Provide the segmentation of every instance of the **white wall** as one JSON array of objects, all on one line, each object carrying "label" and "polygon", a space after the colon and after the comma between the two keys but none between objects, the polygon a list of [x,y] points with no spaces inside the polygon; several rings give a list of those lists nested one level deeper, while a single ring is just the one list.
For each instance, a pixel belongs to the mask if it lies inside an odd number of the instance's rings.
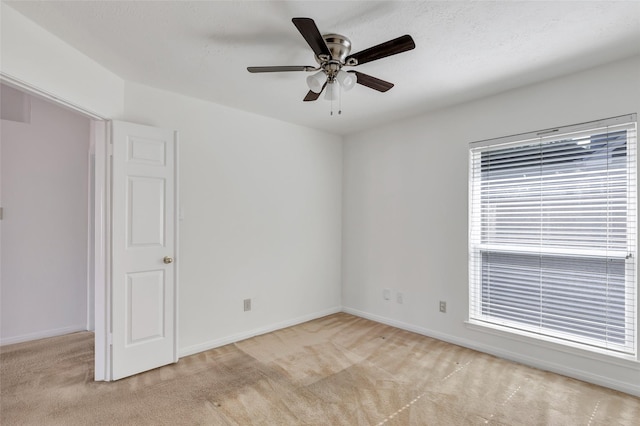
[{"label": "white wall", "polygon": [[[24,83],[105,118],[125,120],[175,129],[181,132],[181,192],[184,215],[180,241],[180,346],[182,354],[194,352],[340,309],[341,217],[341,138],[250,114],[128,83],[109,71],[3,3],[1,7],[1,76],[14,84]],[[243,298],[253,298],[253,310],[247,314],[242,311]]]},{"label": "white wall", "polygon": [[121,116],[124,104],[124,81],[119,77],[51,34],[4,3],[0,7],[0,72],[13,83],[24,82],[35,88],[92,112],[101,117],[116,119]]},{"label": "white wall", "polygon": [[0,168],[1,174],[3,217],[1,239],[2,246],[0,288],[0,343],[5,344],[62,334],[87,329],[87,231],[89,119],[38,99],[31,99],[31,123],[2,120],[0,134],[2,155]]},{"label": "white wall", "polygon": [[[640,363],[592,356],[583,352],[567,353],[550,346],[539,346],[528,340],[514,340],[481,332],[464,326],[468,316],[467,220],[468,194],[468,146],[470,142],[631,113],[640,111],[640,56],[577,74],[508,92],[493,97],[443,110],[346,138],[344,151],[343,282],[343,304],[348,311],[467,346],[620,389],[640,395]],[[382,299],[383,288],[393,289],[391,301]],[[447,314],[438,312],[439,300],[447,301]],[[394,294],[399,291],[404,294],[404,304],[397,303]]]},{"label": "white wall", "polygon": [[[199,351],[258,333],[320,316],[340,310],[341,256],[341,234],[342,146],[340,137],[128,82],[125,87],[125,118],[130,121],[179,131],[179,187],[183,219],[180,223],[180,251],[177,261],[180,282],[179,299],[179,347],[182,355]],[[244,298],[252,298],[253,311],[243,312]]]}]

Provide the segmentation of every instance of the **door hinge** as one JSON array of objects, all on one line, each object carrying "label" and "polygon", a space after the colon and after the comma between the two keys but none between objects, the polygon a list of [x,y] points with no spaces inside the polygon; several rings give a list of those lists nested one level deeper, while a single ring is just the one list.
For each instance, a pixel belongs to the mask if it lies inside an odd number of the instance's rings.
[{"label": "door hinge", "polygon": [[113,143],[112,145],[111,143],[107,145],[107,148],[108,156],[113,156]]},{"label": "door hinge", "polygon": [[114,345],[113,344],[113,337],[112,333],[109,333],[107,336],[107,344],[110,346]]},{"label": "door hinge", "polygon": [[0,207],[0,220],[4,219],[3,218],[3,209],[4,208]]}]

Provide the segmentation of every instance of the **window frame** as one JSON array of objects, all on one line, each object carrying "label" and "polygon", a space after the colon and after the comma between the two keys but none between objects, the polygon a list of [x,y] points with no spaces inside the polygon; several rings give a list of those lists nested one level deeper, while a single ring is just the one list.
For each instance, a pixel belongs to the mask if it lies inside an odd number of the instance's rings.
[{"label": "window frame", "polygon": [[[638,312],[640,303],[638,293],[637,270],[638,266],[637,257],[637,178],[637,114],[628,115],[534,132],[476,142],[469,144],[469,206],[468,210],[469,294],[468,324],[517,335],[522,335],[567,346],[624,358],[636,359],[638,352]],[[481,160],[481,152],[562,140],[569,135],[582,134],[593,134],[602,129],[608,132],[610,127],[618,127],[627,130],[627,139],[626,172],[630,175],[628,181],[626,218],[627,228],[627,250],[618,252],[588,248],[584,250],[543,247],[518,246],[507,244],[483,243],[481,236],[485,226],[474,214],[483,215],[479,212],[474,212],[474,206],[481,211],[482,204],[476,200],[480,198],[480,188],[482,184],[481,169],[476,162]],[[483,250],[502,253],[530,254],[577,257],[584,256],[623,259],[630,263],[630,271],[625,270],[625,296],[631,291],[633,298],[625,297],[625,314],[631,309],[632,319],[624,327],[632,326],[631,345],[617,345],[608,343],[604,346],[589,344],[591,339],[557,331],[541,333],[539,326],[530,326],[523,322],[492,318],[483,314],[482,293],[483,289],[482,270],[483,265],[482,256]]]}]

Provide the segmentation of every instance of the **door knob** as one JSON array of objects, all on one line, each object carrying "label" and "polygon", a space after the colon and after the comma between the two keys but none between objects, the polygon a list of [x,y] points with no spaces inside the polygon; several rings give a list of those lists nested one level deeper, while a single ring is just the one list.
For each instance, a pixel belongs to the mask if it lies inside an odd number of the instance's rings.
[{"label": "door knob", "polygon": [[173,262],[173,258],[168,256],[166,256],[163,258],[163,262],[166,264],[169,264]]}]

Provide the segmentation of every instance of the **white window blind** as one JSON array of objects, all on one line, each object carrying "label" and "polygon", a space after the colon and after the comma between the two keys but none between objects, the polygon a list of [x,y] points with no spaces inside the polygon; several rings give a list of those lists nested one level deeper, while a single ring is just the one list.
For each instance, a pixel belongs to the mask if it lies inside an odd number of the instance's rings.
[{"label": "white window blind", "polygon": [[473,143],[470,148],[470,212],[469,216],[470,280],[470,321],[526,334],[543,336],[574,345],[588,346],[620,354],[636,354],[637,297],[636,268],[636,114],[596,122],[496,140]]}]

